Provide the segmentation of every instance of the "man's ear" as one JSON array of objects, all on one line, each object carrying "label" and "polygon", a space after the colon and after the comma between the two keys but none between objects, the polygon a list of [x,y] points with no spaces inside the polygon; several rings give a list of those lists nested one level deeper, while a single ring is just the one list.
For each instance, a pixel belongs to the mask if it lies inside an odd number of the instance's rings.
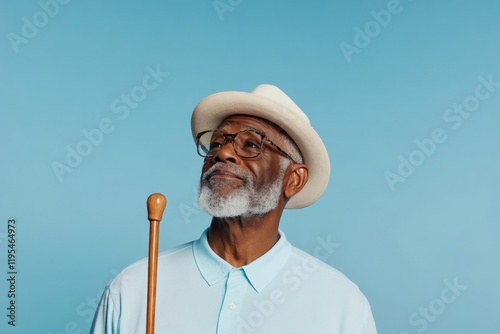
[{"label": "man's ear", "polygon": [[286,198],[290,198],[299,192],[300,192],[307,182],[308,178],[308,167],[304,164],[291,164],[289,168],[288,177],[284,189],[284,194]]}]

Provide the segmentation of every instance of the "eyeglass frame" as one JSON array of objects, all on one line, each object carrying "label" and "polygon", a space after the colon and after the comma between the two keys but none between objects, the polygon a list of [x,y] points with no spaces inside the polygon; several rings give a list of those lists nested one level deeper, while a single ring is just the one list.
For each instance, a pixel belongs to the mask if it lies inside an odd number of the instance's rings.
[{"label": "eyeglass frame", "polygon": [[[224,134],[219,130],[209,130],[203,131],[197,134],[196,138],[197,154],[204,158],[211,157],[215,156],[217,153],[202,155],[200,151],[200,137],[209,132],[213,132],[215,133],[220,132],[224,140],[221,148],[225,146],[228,142],[228,138],[231,138],[231,142],[234,150],[237,155],[241,158],[245,159],[249,159],[258,157],[261,153],[265,142],[269,143],[273,147],[280,153],[290,160],[295,164],[299,164],[292,157],[277,145],[268,138],[265,133],[258,130],[252,129],[245,129],[232,134]],[[235,139],[238,134],[246,131],[250,131],[255,133],[261,136],[261,144],[260,151],[255,156],[251,157],[244,157],[239,154],[235,145],[234,142]]]}]

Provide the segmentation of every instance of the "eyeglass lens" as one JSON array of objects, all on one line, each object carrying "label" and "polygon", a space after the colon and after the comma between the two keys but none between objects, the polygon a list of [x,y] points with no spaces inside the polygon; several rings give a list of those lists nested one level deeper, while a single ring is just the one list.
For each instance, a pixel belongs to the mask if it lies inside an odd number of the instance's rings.
[{"label": "eyeglass lens", "polygon": [[258,156],[260,154],[262,147],[262,136],[254,131],[246,130],[233,134],[223,134],[218,131],[210,131],[202,135],[199,140],[198,147],[198,152],[203,156],[213,156],[226,144],[228,140],[232,140],[236,153],[240,156],[249,158]]}]

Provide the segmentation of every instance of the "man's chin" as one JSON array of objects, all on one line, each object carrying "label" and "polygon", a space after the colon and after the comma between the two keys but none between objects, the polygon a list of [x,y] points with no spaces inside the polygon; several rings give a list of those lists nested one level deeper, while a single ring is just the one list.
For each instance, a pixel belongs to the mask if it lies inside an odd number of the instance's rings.
[{"label": "man's chin", "polygon": [[214,196],[222,197],[226,197],[232,195],[237,191],[241,191],[245,187],[240,180],[232,179],[211,179],[207,185],[202,185],[202,188],[207,187]]},{"label": "man's chin", "polygon": [[244,214],[247,210],[247,208],[235,207],[205,202],[199,202],[199,205],[202,210],[208,214],[214,217],[221,218],[231,218],[245,216]]}]

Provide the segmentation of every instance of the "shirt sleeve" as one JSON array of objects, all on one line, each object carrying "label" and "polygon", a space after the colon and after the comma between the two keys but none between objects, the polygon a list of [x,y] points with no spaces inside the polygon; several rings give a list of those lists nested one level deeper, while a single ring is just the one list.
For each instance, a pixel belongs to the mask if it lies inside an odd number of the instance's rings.
[{"label": "shirt sleeve", "polygon": [[359,330],[360,331],[356,331],[357,333],[362,334],[377,334],[377,331],[371,308],[365,297],[364,300],[364,320]]},{"label": "shirt sleeve", "polygon": [[372,317],[371,311],[368,317],[365,321],[361,331],[360,334],[377,334],[376,326],[374,320],[373,315]]},{"label": "shirt sleeve", "polygon": [[109,287],[106,287],[105,291],[104,291],[99,304],[91,327],[90,334],[119,334],[118,326],[119,312],[115,305],[110,292]]}]

